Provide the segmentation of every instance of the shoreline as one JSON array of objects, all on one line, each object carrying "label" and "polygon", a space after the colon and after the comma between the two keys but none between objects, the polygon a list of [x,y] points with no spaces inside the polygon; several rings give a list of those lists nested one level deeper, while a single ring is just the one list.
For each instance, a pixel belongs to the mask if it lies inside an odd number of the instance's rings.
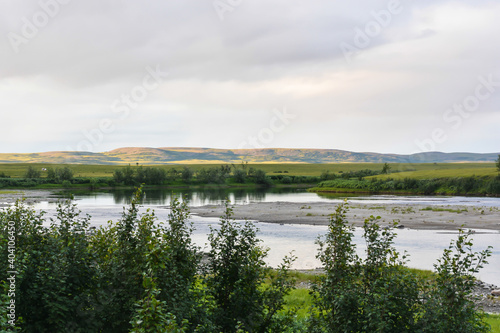
[{"label": "shoreline", "polygon": [[[456,230],[460,228],[494,230],[500,230],[500,207],[476,207],[461,205],[435,205],[429,210],[429,205],[421,204],[368,204],[349,204],[349,209],[346,215],[347,220],[356,227],[361,227],[366,219],[373,215],[382,217],[378,222],[382,225],[388,225],[396,221],[400,227],[419,230]],[[243,205],[233,205],[233,218],[240,220],[252,220],[263,222],[285,224],[328,225],[330,215],[334,213],[339,204],[321,202],[301,203],[281,202],[252,203]],[[201,217],[220,217],[224,211],[224,205],[205,205],[207,206],[191,207],[191,213]]]}]

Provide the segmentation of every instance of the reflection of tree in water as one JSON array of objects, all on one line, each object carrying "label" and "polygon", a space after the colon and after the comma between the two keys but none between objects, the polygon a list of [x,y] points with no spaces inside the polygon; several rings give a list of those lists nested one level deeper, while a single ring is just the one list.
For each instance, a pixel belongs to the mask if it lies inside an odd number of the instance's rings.
[{"label": "reflection of tree in water", "polygon": [[229,195],[227,189],[221,188],[205,188],[205,189],[197,191],[196,193],[197,201],[199,201],[199,204],[218,204],[224,201]]},{"label": "reflection of tree in water", "polygon": [[133,193],[133,191],[129,190],[114,190],[110,193],[112,193],[115,204],[126,205],[130,204],[131,200],[131,197]]},{"label": "reflection of tree in water", "polygon": [[240,202],[244,202],[247,201],[248,190],[246,189],[234,189],[231,194],[232,194],[232,197],[230,197],[232,203]]},{"label": "reflection of tree in water", "polygon": [[257,188],[252,191],[247,192],[248,200],[246,201],[251,202],[251,201],[258,202],[265,201],[266,194],[268,190],[269,189],[263,188]]},{"label": "reflection of tree in water", "polygon": [[[186,189],[144,189],[144,195],[140,204],[149,205],[169,205],[173,197],[177,197],[183,200],[187,200],[190,205],[222,204],[226,199],[230,199],[231,203],[265,202],[267,193],[289,193],[296,192],[298,189],[282,188],[227,188],[208,187],[194,190]],[[133,190],[115,190],[111,191],[115,204],[122,205],[129,205],[133,194]]]}]

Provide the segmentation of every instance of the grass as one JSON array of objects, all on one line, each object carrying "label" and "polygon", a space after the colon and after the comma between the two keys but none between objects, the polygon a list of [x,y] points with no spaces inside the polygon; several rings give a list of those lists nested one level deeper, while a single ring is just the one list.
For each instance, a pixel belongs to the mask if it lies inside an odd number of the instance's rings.
[{"label": "grass", "polygon": [[491,332],[494,333],[500,333],[500,315],[498,314],[490,314],[486,316],[486,321],[491,327]]},{"label": "grass", "polygon": [[[390,164],[393,172],[387,175],[382,175],[372,176],[380,179],[389,178],[405,178],[407,177],[421,179],[448,177],[460,177],[476,175],[496,176],[498,173],[493,163],[442,163],[438,164],[430,163],[417,164],[401,163]],[[269,175],[284,175],[319,176],[325,171],[333,173],[356,171],[367,169],[381,171],[383,163],[345,163],[323,164],[312,164],[300,163],[292,164],[278,163],[276,164],[247,164],[251,167],[264,170]],[[28,166],[32,166],[39,170],[50,167],[59,168],[66,166],[73,170],[75,177],[111,177],[115,169],[123,168],[125,165],[108,165],[74,164],[67,165],[63,164],[19,163],[2,163],[0,166],[0,172],[12,177],[22,177],[27,170]],[[185,165],[196,171],[203,168],[223,165],[219,164],[213,164],[147,165],[150,166],[161,167],[167,170],[173,168],[182,169]]]},{"label": "grass", "polygon": [[446,178],[477,176],[489,176],[494,177],[499,173],[493,164],[483,163],[477,163],[474,165],[471,163],[445,163],[447,164],[432,165],[423,165],[415,171],[397,172],[383,175],[379,175],[366,177],[368,179],[372,178],[383,179],[391,178],[396,179],[413,178],[418,179]]},{"label": "grass", "polygon": [[0,190],[0,195],[12,194],[16,194],[21,193],[20,191],[12,190]]},{"label": "grass", "polygon": [[430,207],[426,207],[420,210],[422,211],[426,211],[441,212],[445,211],[449,212],[458,213],[464,212],[468,212],[468,210],[466,209],[456,209],[446,208]]},{"label": "grass", "polygon": [[304,319],[309,317],[309,313],[313,298],[311,294],[309,289],[302,288],[298,288],[291,291],[289,295],[285,296],[285,305],[284,310],[286,311],[292,309],[296,310],[296,316],[300,319]]}]

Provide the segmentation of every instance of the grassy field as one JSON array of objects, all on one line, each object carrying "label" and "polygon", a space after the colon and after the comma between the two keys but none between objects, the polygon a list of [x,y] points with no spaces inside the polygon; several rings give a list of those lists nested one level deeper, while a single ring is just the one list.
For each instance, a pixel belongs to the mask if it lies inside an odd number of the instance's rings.
[{"label": "grassy field", "polygon": [[[498,173],[495,167],[491,165],[488,168],[486,163],[483,167],[475,166],[471,168],[469,164],[465,165],[457,164],[443,164],[439,166],[444,168],[428,169],[421,169],[414,171],[392,173],[385,175],[381,175],[366,177],[367,178],[388,179],[386,178],[401,179],[407,178],[424,179],[436,178],[457,177],[482,176],[488,176],[495,177]],[[460,168],[454,166],[463,166]]]},{"label": "grassy field", "polygon": [[[435,164],[431,163],[427,164],[395,164],[389,164],[394,172],[388,175],[382,175],[374,176],[380,179],[385,178],[404,178],[408,177],[421,179],[445,177],[484,176],[495,176],[497,173],[493,163],[447,163]],[[383,163],[338,163],[336,164],[248,164],[248,166],[263,170],[269,175],[277,175],[281,174],[311,176],[320,176],[322,172],[327,171],[331,173],[357,171],[365,169],[376,170],[382,170]],[[111,177],[115,169],[122,168],[125,166],[109,165],[94,165],[72,164],[67,166],[72,169],[75,177]],[[43,164],[21,163],[5,163],[0,165],[0,172],[12,177],[23,177],[29,165],[39,169],[51,167],[55,168],[66,166],[61,164]],[[204,168],[222,165],[220,164],[190,164],[188,165],[157,165],[154,167],[161,167],[167,169],[175,168],[180,169],[187,166],[195,171]]]}]

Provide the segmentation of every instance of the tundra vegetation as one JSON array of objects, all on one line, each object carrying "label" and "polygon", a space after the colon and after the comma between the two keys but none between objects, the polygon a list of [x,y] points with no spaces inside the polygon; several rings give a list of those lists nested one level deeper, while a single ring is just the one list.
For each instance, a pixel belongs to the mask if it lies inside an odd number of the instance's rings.
[{"label": "tundra vegetation", "polygon": [[[401,254],[394,247],[395,229],[380,227],[375,216],[365,220],[364,235],[367,245],[366,260],[357,256],[353,239],[353,228],[346,219],[347,204],[341,204],[331,218],[326,235],[318,239],[318,257],[324,265],[325,273],[314,279],[312,289],[294,289],[300,276],[289,270],[295,258],[292,254],[284,258],[280,266],[273,269],[264,263],[268,252],[258,237],[258,230],[251,222],[235,222],[228,202],[219,224],[212,227],[208,237],[210,248],[204,255],[192,240],[193,225],[189,221],[188,204],[173,200],[168,221],[159,221],[153,210],[140,211],[139,203],[142,192],[140,187],[120,219],[95,229],[90,226],[90,216],[83,216],[71,200],[59,202],[56,218],[46,219],[43,212],[35,211],[21,201],[0,212],[0,231],[1,331],[42,332],[434,332],[487,332],[489,328],[481,311],[475,309],[472,297],[474,277],[491,253],[490,249],[479,252],[472,251],[471,234],[463,232],[452,242],[435,265],[435,273],[425,277],[406,266],[407,253]],[[15,300],[15,322],[7,307]],[[14,285],[9,278],[12,270],[16,271]]]},{"label": "tundra vegetation", "polygon": [[256,164],[250,165],[244,162],[240,164],[143,166],[138,164],[122,166],[108,165],[54,165],[32,164],[0,164],[0,188],[87,188],[94,189],[106,187],[131,187],[143,184],[150,186],[244,186],[309,186],[316,192],[343,192],[388,193],[468,195],[500,195],[500,177],[497,160],[495,167],[487,163],[469,163],[375,164],[350,163],[346,164]]}]

